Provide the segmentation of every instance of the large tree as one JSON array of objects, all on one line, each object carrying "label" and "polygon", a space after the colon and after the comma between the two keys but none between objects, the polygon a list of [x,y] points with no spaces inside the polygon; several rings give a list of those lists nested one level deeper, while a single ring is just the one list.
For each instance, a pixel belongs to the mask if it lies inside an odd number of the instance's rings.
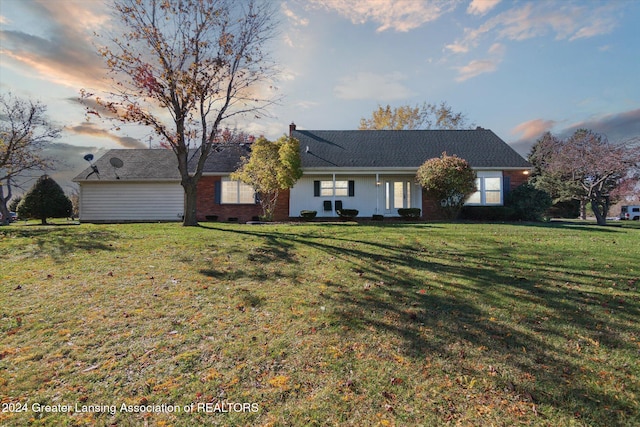
[{"label": "large tree", "polygon": [[40,219],[43,225],[47,225],[46,218],[60,218],[72,216],[72,203],[57,182],[47,175],[43,175],[25,195],[17,207],[18,216],[25,219],[30,218]]},{"label": "large tree", "polygon": [[373,111],[371,118],[361,118],[360,123],[359,130],[407,130],[430,129],[444,129],[448,130],[463,129],[469,129],[475,126],[467,123],[467,119],[464,114],[454,112],[452,108],[445,102],[441,102],[439,105],[427,103],[413,106],[407,105],[396,107],[392,109],[390,105],[383,106],[379,105],[377,110]]},{"label": "large tree", "polygon": [[[235,115],[251,113],[253,117],[259,117],[267,106],[274,102],[266,87],[277,73],[265,50],[267,42],[275,35],[274,11],[270,2],[254,0],[116,0],[113,5],[114,14],[124,29],[119,37],[114,37],[100,50],[117,85],[117,91],[109,94],[108,99],[95,98],[121,121],[149,126],[175,153],[185,194],[184,226],[197,225],[196,214],[197,184],[202,175],[205,162],[219,139],[221,125],[225,119]],[[83,91],[83,97],[94,96]]]},{"label": "large tree", "polygon": [[251,186],[258,193],[265,220],[272,220],[280,191],[291,188],[302,175],[301,161],[299,151],[299,140],[285,136],[274,142],[260,137],[251,147],[251,155],[244,159],[243,165],[231,175],[232,179],[239,180]]},{"label": "large tree", "polygon": [[46,106],[40,102],[18,98],[9,93],[0,95],[0,211],[3,223],[9,222],[9,211],[6,206],[13,194],[13,188],[16,179],[30,171],[39,170],[41,171],[52,167],[52,162],[42,156],[42,150],[46,144],[55,139],[60,137],[61,129],[53,125],[46,116]]},{"label": "large tree", "polygon": [[530,158],[536,166],[534,183],[537,187],[548,191],[558,200],[578,199],[589,203],[599,225],[605,225],[607,214],[614,192],[624,180],[637,179],[637,175],[630,177],[630,172],[640,163],[640,154],[637,149],[610,143],[606,137],[586,129],[578,129],[573,135],[563,141],[548,134],[544,136],[534,147]]},{"label": "large tree", "polygon": [[450,156],[445,152],[438,158],[433,158],[426,161],[418,168],[416,179],[429,197],[439,201],[442,211],[448,219],[455,219],[468,197],[477,190],[475,182],[476,178],[476,174],[467,161],[454,155]]}]

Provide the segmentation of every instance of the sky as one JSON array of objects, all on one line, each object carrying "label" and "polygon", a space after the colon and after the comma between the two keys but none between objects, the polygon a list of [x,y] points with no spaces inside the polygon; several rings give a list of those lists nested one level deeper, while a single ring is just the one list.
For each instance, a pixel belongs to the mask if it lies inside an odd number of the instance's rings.
[{"label": "sky", "polygon": [[[476,125],[492,130],[525,157],[536,140],[547,130],[563,138],[579,128],[589,128],[608,137],[614,143],[640,136],[640,2],[635,0],[534,0],[271,0],[279,23],[279,34],[268,47],[279,68],[278,96],[283,98],[264,118],[236,118],[225,126],[274,139],[288,132],[288,123],[295,122],[299,129],[338,130],[357,129],[361,118],[370,116],[379,105],[392,107],[445,102]],[[81,157],[88,153],[100,154],[111,148],[147,148],[146,129],[89,119],[78,99],[81,89],[105,88],[106,68],[96,52],[96,34],[118,29],[109,12],[109,0],[0,0],[0,91],[46,103],[50,120],[64,129],[63,135],[47,152],[61,160],[53,176],[66,181],[88,165]]]}]

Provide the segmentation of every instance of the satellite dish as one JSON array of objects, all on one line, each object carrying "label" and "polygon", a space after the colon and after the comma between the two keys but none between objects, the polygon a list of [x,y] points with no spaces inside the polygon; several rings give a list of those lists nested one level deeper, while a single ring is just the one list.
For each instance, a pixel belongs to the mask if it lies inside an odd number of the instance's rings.
[{"label": "satellite dish", "polygon": [[115,168],[119,168],[123,167],[123,162],[120,158],[114,157],[113,156],[110,160],[110,164]]},{"label": "satellite dish", "polygon": [[87,154],[83,157],[86,161],[90,162],[94,159],[94,155],[92,154]]}]

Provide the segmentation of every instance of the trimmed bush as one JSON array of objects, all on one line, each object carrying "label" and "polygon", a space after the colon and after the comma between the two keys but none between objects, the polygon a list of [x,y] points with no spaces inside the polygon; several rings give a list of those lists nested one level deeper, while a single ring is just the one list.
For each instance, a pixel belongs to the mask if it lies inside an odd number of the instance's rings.
[{"label": "trimmed bush", "polygon": [[375,214],[372,216],[372,220],[375,221],[382,221],[384,220],[384,216],[383,215]]},{"label": "trimmed bush", "polygon": [[402,217],[408,219],[415,219],[420,218],[421,213],[421,209],[419,208],[402,208],[398,209],[398,214]]},{"label": "trimmed bush", "polygon": [[506,198],[505,202],[505,206],[513,209],[514,212],[511,220],[532,221],[542,221],[545,213],[552,205],[552,200],[548,193],[542,190],[537,189],[529,183],[525,183],[510,192]]},{"label": "trimmed bush", "polygon": [[359,211],[355,209],[341,209],[336,211],[338,215],[342,218],[349,219],[355,218],[358,215]]},{"label": "trimmed bush", "polygon": [[301,211],[300,212],[300,217],[307,220],[314,219],[316,216],[317,215],[317,211],[313,210],[303,210]]}]

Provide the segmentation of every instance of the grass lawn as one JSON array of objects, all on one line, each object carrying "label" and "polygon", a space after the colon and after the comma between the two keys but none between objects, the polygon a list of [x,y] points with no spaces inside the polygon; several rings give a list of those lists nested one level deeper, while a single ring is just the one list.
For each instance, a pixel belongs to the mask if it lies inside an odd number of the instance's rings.
[{"label": "grass lawn", "polygon": [[598,227],[581,224],[541,224],[537,225],[444,223],[240,225],[210,223],[196,229],[167,224],[45,226],[16,224],[0,228],[0,425],[76,426],[315,425],[633,426],[640,423],[640,229],[627,222],[620,227]]}]

